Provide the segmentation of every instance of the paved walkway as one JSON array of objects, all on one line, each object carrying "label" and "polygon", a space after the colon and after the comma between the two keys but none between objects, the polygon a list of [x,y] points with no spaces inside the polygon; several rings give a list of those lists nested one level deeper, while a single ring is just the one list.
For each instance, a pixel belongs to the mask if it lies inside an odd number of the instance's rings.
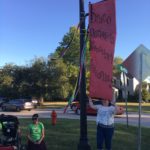
[{"label": "paved walkway", "polygon": [[[139,117],[138,114],[134,113],[129,113],[128,116],[128,124],[131,125],[138,126]],[[145,127],[149,127],[150,129],[150,114],[142,114],[141,117],[141,126]],[[79,115],[73,114],[69,111],[67,112],[69,113],[63,114],[59,114],[59,111],[58,114],[58,118],[68,118],[75,119],[79,119],[80,117]],[[118,123],[127,124],[127,119],[126,114],[122,114],[124,115],[116,115],[115,118],[115,122]],[[96,116],[92,116],[88,115],[87,118],[87,120],[91,120],[95,121],[96,120]]]}]

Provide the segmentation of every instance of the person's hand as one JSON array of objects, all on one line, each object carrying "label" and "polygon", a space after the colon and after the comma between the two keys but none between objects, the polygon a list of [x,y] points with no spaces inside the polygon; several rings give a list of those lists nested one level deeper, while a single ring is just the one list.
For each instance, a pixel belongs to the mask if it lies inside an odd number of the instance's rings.
[{"label": "person's hand", "polygon": [[38,144],[42,143],[40,142],[42,141],[38,141]]},{"label": "person's hand", "polygon": [[36,142],[36,144],[40,144],[41,142],[41,140],[40,140]]},{"label": "person's hand", "polygon": [[117,115],[119,115],[123,114],[125,110],[124,107],[120,106],[117,106]]},{"label": "person's hand", "polygon": [[33,144],[37,144],[37,142],[36,141],[32,141]]},{"label": "person's hand", "polygon": [[119,108],[122,113],[124,113],[125,109],[124,107],[120,106]]},{"label": "person's hand", "polygon": [[92,102],[92,100],[89,96],[89,101]]}]

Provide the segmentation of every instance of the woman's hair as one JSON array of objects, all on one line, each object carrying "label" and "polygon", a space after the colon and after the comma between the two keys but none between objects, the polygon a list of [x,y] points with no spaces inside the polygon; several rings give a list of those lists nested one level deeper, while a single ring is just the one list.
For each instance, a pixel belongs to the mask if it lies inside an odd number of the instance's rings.
[{"label": "woman's hair", "polygon": [[110,101],[108,106],[113,106],[111,102]]},{"label": "woman's hair", "polygon": [[39,114],[33,114],[32,119],[33,120],[37,120],[39,116],[37,115]]},{"label": "woman's hair", "polygon": [[[112,105],[111,101],[109,101],[108,106],[113,106],[113,103]],[[103,105],[102,101],[104,101],[104,99],[98,99],[101,100],[101,105]]]}]

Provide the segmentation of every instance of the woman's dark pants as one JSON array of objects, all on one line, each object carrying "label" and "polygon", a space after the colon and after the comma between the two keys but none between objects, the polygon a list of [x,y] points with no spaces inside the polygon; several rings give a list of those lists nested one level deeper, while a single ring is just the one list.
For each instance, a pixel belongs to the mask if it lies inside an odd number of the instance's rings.
[{"label": "woman's dark pants", "polygon": [[114,132],[114,127],[110,127],[97,125],[97,149],[99,150],[103,149],[103,144],[105,141],[105,146],[106,150],[111,150],[112,140],[112,139]]},{"label": "woman's dark pants", "polygon": [[35,144],[29,140],[28,141],[27,150],[47,150],[46,145],[44,141],[43,139],[42,142],[39,144]]}]

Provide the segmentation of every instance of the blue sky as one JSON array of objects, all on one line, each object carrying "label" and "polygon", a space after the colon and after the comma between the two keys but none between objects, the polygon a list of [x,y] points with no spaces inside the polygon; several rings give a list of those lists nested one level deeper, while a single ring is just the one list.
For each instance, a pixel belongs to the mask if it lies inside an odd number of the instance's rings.
[{"label": "blue sky", "polygon": [[[28,63],[33,59],[41,56],[46,58],[50,53],[54,52],[57,47],[61,41],[64,35],[68,32],[70,27],[78,24],[79,20],[79,0],[0,0],[0,67],[8,63],[14,63],[18,65],[24,65]],[[119,56],[125,59],[135,49],[141,44],[145,45],[150,50],[150,16],[150,0],[116,0],[117,37],[116,44],[115,52],[115,56]],[[85,7],[85,11],[88,12],[88,6],[89,0],[84,0]],[[91,0],[91,3],[97,2],[100,0]]]}]

